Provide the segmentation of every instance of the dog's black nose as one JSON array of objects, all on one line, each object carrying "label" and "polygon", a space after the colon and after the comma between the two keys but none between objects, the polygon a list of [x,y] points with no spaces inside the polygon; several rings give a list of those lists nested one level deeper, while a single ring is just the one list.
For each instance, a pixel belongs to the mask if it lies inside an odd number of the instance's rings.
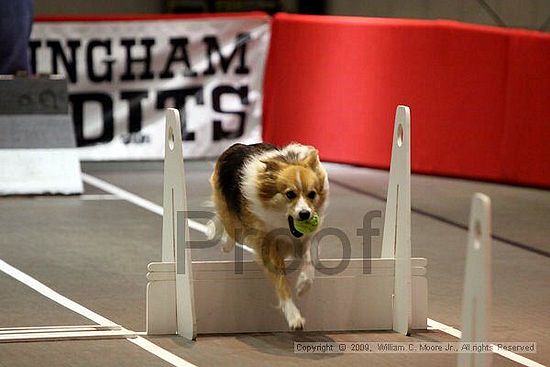
[{"label": "dog's black nose", "polygon": [[310,217],[310,211],[306,210],[302,210],[299,212],[299,216],[300,220],[308,220]]}]

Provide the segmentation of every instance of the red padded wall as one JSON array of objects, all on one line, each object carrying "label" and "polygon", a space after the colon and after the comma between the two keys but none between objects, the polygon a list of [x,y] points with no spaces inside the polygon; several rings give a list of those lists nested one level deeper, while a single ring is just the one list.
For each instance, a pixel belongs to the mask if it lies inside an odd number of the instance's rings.
[{"label": "red padded wall", "polygon": [[517,184],[550,187],[550,35],[540,33],[461,24],[456,22],[313,16],[278,14],[273,21],[271,42],[265,77],[263,137],[265,141],[281,145],[295,141],[318,146],[323,160],[383,168],[389,165],[394,112],[398,104],[410,105],[412,112],[412,168],[415,172],[504,182]]}]

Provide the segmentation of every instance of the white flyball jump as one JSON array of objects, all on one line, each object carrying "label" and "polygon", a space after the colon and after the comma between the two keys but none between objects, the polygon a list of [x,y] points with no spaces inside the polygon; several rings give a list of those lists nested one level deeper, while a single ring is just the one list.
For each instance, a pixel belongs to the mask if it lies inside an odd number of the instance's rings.
[{"label": "white flyball jump", "polygon": [[[164,172],[164,206],[162,248],[162,262],[149,263],[147,276],[146,325],[148,335],[178,334],[188,339],[196,339],[196,334],[287,331],[288,327],[282,314],[273,311],[277,302],[274,290],[270,287],[262,269],[253,261],[243,261],[242,272],[237,272],[234,261],[192,261],[186,210],[185,179],[179,111],[168,108],[166,118],[166,138]],[[362,259],[349,259],[349,263],[337,274],[328,275],[317,266],[315,280],[309,292],[296,300],[306,320],[305,331],[393,330],[408,335],[412,329],[426,329],[428,288],[426,276],[427,259],[423,258],[411,258],[410,203],[410,112],[407,106],[398,106],[396,114],[382,253],[382,258]],[[323,268],[335,268],[341,263],[340,259],[321,260]],[[291,281],[298,273],[289,269]],[[364,264],[370,264],[366,272]]]},{"label": "white flyball jump", "polygon": [[[462,309],[462,329],[461,342],[485,343],[490,341],[492,283],[491,260],[491,201],[489,197],[477,192],[472,199],[465,270]],[[489,367],[492,362],[492,353],[460,353],[458,357],[458,367]]]},{"label": "white flyball jump", "polygon": [[59,75],[32,77],[19,77],[8,75],[0,75],[0,196],[9,195],[41,195],[45,194],[64,195],[82,194],[84,190],[73,124],[69,111],[67,92],[67,81]]}]

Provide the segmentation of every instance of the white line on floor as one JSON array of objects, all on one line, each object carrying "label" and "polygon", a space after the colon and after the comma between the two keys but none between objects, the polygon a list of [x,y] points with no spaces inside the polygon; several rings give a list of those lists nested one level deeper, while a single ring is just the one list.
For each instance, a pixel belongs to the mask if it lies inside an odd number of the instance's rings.
[{"label": "white line on floor", "polygon": [[[111,184],[105,181],[82,172],[83,181],[104,191],[117,196],[138,206],[157,214],[161,216],[163,215],[163,208],[160,206],[150,201],[136,195]],[[207,226],[189,219],[189,227],[203,233],[207,233]]]},{"label": "white line on floor", "polygon": [[115,195],[140,207],[162,216],[163,214],[163,209],[162,207],[147,200],[129,192],[93,176],[89,175],[85,173],[82,173],[82,178],[84,182],[111,194]]},{"label": "white line on floor", "polygon": [[[62,295],[34,278],[0,259],[0,271],[1,271],[31,288],[41,294],[64,307],[89,319],[101,325],[118,326],[117,324]],[[139,346],[143,349],[155,355],[176,367],[196,367],[196,366],[160,347],[152,343],[140,336],[127,338],[127,340]]]},{"label": "white line on floor", "polygon": [[[508,359],[526,366],[533,367],[544,367],[544,365],[512,352],[507,351],[503,351],[497,350],[496,346],[492,345],[493,349],[496,350],[494,353],[498,354]],[[459,339],[461,338],[461,331],[457,329],[434,320],[428,318],[428,327],[444,332],[455,337]]]},{"label": "white line on floor", "polygon": [[84,194],[79,196],[80,200],[89,201],[93,201],[112,200],[124,200],[118,196],[110,194]]},{"label": "white line on floor", "polygon": [[109,320],[81,305],[67,298],[30,276],[0,259],[0,271],[4,272],[39,293],[74,312],[79,314],[101,325],[109,325],[116,326],[117,324]]},{"label": "white line on floor", "polygon": [[6,333],[0,334],[0,343],[40,342],[50,341],[75,340],[101,340],[124,339],[129,339],[137,337],[135,333],[126,329],[120,330],[101,330],[77,331],[71,330],[67,331],[59,330],[37,332],[15,333]]},{"label": "white line on floor", "polygon": [[81,195],[71,195],[53,196],[49,195],[45,196],[38,196],[32,197],[33,200],[42,201],[50,201],[53,199],[57,199],[61,200],[65,199],[74,200],[76,199],[84,201],[94,201],[117,200],[119,201],[124,199],[118,196],[110,194],[83,194]]},{"label": "white line on floor", "polygon": [[[82,173],[84,182],[97,187],[104,191],[118,196],[136,205],[151,211],[162,216],[163,211],[162,207],[114,185],[90,175]],[[504,351],[497,351],[496,353],[504,357],[513,361],[529,367],[544,367],[544,365],[512,352]],[[460,330],[431,319],[428,319],[428,326],[460,339],[461,335]],[[205,234],[207,233],[207,227],[197,222],[190,220],[188,220],[189,227]],[[253,250],[244,245],[242,245],[245,250],[253,252]]]},{"label": "white line on floor", "polygon": [[127,340],[129,341],[145,350],[146,350],[155,355],[174,366],[181,367],[196,367],[195,365],[185,360],[166,350],[146,339],[142,337],[135,337]]},{"label": "white line on floor", "polygon": [[[148,200],[136,195],[110,183],[85,173],[82,173],[82,177],[83,181],[104,191],[110,193],[130,202],[140,207],[162,216],[163,214],[163,208],[160,206]],[[188,220],[189,228],[196,230],[204,234],[208,234],[208,230],[207,226],[193,220]],[[237,243],[237,245],[249,252],[254,253],[253,249],[245,245]]]}]

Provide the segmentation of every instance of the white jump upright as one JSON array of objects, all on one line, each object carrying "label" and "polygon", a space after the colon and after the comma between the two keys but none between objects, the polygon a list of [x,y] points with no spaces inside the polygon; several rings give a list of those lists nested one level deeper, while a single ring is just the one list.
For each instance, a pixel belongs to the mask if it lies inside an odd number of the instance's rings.
[{"label": "white jump upright", "polygon": [[[490,335],[491,315],[492,282],[491,261],[491,201],[489,197],[480,193],[476,193],[472,200],[469,227],[462,309],[462,342],[489,342]],[[490,367],[492,360],[492,353],[463,353],[458,355],[458,367]]]},{"label": "white jump upright", "polygon": [[[148,264],[147,311],[147,334],[178,334],[192,340],[197,334],[288,331],[288,327],[282,314],[276,311],[277,299],[262,270],[255,261],[245,260],[237,267],[235,261],[191,261],[187,221],[184,216],[185,204],[185,181],[179,116],[176,110],[169,109],[167,113],[166,128],[166,139],[162,262]],[[404,106],[398,106],[395,131],[399,134],[394,140],[390,183],[399,188],[389,193],[388,210],[395,208],[386,218],[385,228],[391,227],[395,230],[389,234],[384,233],[384,241],[389,238],[391,251],[383,250],[383,258],[361,259],[323,259],[317,264],[314,284],[304,296],[295,298],[297,305],[306,319],[305,331],[395,330],[406,335],[412,329],[427,329],[427,286],[425,258],[411,258],[410,240],[409,149],[409,109]],[[290,265],[287,270],[292,285],[299,271]],[[366,260],[371,263],[367,270],[364,265]]]},{"label": "white jump upright", "polygon": [[187,244],[189,236],[189,230],[185,218],[186,206],[185,175],[183,158],[180,117],[178,109],[167,109],[166,116],[163,206],[162,253],[162,262],[149,264],[147,278],[149,282],[147,290],[146,319],[147,334],[178,334],[190,339],[195,339],[196,335],[191,258],[191,250]]},{"label": "white jump upright", "polygon": [[393,315],[393,330],[405,335],[409,335],[412,327],[412,293],[411,270],[411,210],[410,187],[411,166],[410,161],[410,110],[408,106],[397,106],[394,126],[392,150],[385,216],[381,258],[395,258],[395,277],[393,306],[395,311]]}]

